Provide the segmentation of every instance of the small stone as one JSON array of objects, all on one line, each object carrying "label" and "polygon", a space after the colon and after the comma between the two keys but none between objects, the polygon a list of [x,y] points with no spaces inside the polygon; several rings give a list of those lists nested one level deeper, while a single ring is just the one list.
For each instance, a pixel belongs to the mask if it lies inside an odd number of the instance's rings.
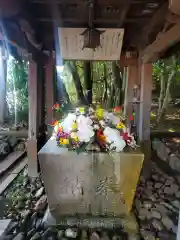
[{"label": "small stone", "polygon": [[176,191],[178,192],[175,192],[175,196],[178,198],[180,198],[180,191]]},{"label": "small stone", "polygon": [[156,240],[155,235],[153,234],[154,233],[143,229],[141,230],[140,231],[141,235],[144,240]]},{"label": "small stone", "polygon": [[42,219],[38,219],[36,222],[36,230],[37,230],[41,229],[42,225]]},{"label": "small stone", "polygon": [[16,228],[18,228],[18,222],[11,222],[8,226],[8,227],[6,231],[7,234],[13,233]]},{"label": "small stone", "polygon": [[152,223],[153,227],[158,231],[162,231],[163,227],[160,221],[155,219],[152,221]]},{"label": "small stone", "polygon": [[151,214],[152,218],[159,219],[161,219],[161,214],[160,213],[156,211],[152,211]]},{"label": "small stone", "polygon": [[14,239],[15,240],[23,240],[24,238],[24,233],[20,233],[17,235],[16,236]]},{"label": "small stone", "polygon": [[172,229],[173,233],[177,234],[178,230],[178,226],[173,225]]},{"label": "small stone", "polygon": [[71,230],[70,228],[65,231],[65,236],[69,238],[76,238],[77,236],[77,232],[72,230],[72,228]]},{"label": "small stone", "polygon": [[171,184],[171,186],[173,193],[174,193],[178,192],[179,188],[177,184]]},{"label": "small stone", "polygon": [[27,236],[29,240],[36,232],[36,229],[35,228],[31,229],[29,232],[28,230]]},{"label": "small stone", "polygon": [[19,142],[21,143],[17,144],[16,148],[15,146],[15,151],[24,151],[26,148],[26,146],[24,142]]},{"label": "small stone", "polygon": [[106,232],[103,231],[102,234],[101,239],[104,240],[109,240],[109,238]]},{"label": "small stone", "polygon": [[169,230],[172,229],[173,225],[174,225],[172,220],[168,217],[163,217],[162,220],[163,225]]},{"label": "small stone", "polygon": [[162,183],[156,183],[155,186],[155,188],[159,189],[160,187],[161,189]]},{"label": "small stone", "polygon": [[90,238],[90,240],[99,240],[100,239],[99,235],[95,232],[93,232]]},{"label": "small stone", "polygon": [[44,210],[45,206],[46,208],[47,200],[47,196],[45,195],[43,195],[38,201],[35,206],[34,210],[37,211]]},{"label": "small stone", "polygon": [[158,181],[159,180],[159,176],[157,174],[153,174],[152,177],[153,180]]},{"label": "small stone", "polygon": [[152,203],[147,201],[146,200],[143,204],[144,207],[148,209],[150,209],[152,207]]},{"label": "small stone", "polygon": [[172,195],[174,192],[174,190],[170,187],[165,187],[164,189],[164,193],[168,195]]},{"label": "small stone", "polygon": [[158,235],[159,239],[166,240],[177,239],[170,233],[166,234],[168,233],[164,231],[160,231],[159,233],[158,231]]},{"label": "small stone", "polygon": [[160,204],[156,204],[155,207],[155,209],[163,215],[163,216],[167,214],[168,211],[165,206],[164,206]]},{"label": "small stone", "polygon": [[51,228],[48,228],[42,235],[42,240],[44,240],[48,239],[48,238],[51,234]]},{"label": "small stone", "polygon": [[44,191],[44,187],[42,187],[36,192],[35,197],[38,199],[39,198],[43,195]]},{"label": "small stone", "polygon": [[174,212],[177,212],[177,209],[176,209],[171,205],[169,203],[163,202],[161,203],[170,210]]},{"label": "small stone", "polygon": [[1,142],[3,143],[0,143],[0,155],[4,156],[10,153],[11,152],[9,143],[5,142]]},{"label": "small stone", "polygon": [[135,206],[138,211],[140,210],[141,205],[141,201],[137,199],[135,201]]},{"label": "small stone", "polygon": [[59,230],[58,233],[58,238],[62,238],[64,234],[64,231],[63,230]]},{"label": "small stone", "polygon": [[150,212],[149,213],[148,209],[144,208],[141,208],[139,212],[139,217],[141,220],[145,220],[145,219],[149,218]]},{"label": "small stone", "polygon": [[35,233],[31,238],[30,240],[40,240],[41,238],[41,237],[40,233]]},{"label": "small stone", "polygon": [[9,138],[8,141],[11,147],[14,148],[18,143],[18,139],[17,138],[12,136],[12,137]]},{"label": "small stone", "polygon": [[180,207],[180,202],[177,200],[175,200],[170,203],[175,207],[179,209]]}]

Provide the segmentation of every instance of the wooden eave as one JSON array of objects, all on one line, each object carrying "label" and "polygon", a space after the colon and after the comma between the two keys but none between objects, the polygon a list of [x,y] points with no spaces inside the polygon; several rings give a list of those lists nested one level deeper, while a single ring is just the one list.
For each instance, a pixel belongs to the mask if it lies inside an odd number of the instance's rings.
[{"label": "wooden eave", "polygon": [[[175,21],[173,17],[169,15],[168,4],[168,0],[125,0],[96,0],[94,3],[94,7],[93,11],[94,13],[92,21],[93,26],[97,28],[125,28],[125,34],[123,44],[123,51],[141,51],[154,42],[157,41],[157,35],[161,32],[168,21]],[[63,27],[88,27],[88,18],[89,12],[88,1],[82,0],[25,0],[20,7],[19,13],[15,16],[17,20],[22,17],[28,21],[34,32],[34,37],[38,43],[42,43],[42,50],[50,50],[54,49],[53,41],[54,43],[53,27],[54,23],[58,21],[58,26]],[[59,14],[58,18],[53,18],[50,3],[55,1],[56,7]],[[166,46],[161,51],[167,51]],[[10,2],[16,0],[5,0]],[[10,15],[13,13],[9,11]],[[6,17],[9,16],[7,12]],[[174,42],[177,43],[178,39]]]}]

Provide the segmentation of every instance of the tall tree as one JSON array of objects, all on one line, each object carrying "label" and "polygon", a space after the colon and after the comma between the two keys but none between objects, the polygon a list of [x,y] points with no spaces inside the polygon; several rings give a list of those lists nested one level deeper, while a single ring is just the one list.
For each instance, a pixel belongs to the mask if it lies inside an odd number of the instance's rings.
[{"label": "tall tree", "polygon": [[84,104],[86,104],[86,99],[84,95],[83,89],[80,79],[77,69],[76,65],[74,61],[69,62],[68,60],[67,65],[72,75],[74,82],[76,88],[77,96],[79,103]]},{"label": "tall tree", "polygon": [[86,95],[87,103],[90,104],[92,103],[92,89],[93,85],[91,69],[91,62],[89,61],[84,61],[84,78],[86,90]]}]

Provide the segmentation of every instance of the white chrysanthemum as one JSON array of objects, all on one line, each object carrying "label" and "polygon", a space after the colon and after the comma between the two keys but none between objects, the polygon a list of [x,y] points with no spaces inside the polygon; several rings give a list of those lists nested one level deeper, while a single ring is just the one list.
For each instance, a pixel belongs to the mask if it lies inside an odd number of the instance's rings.
[{"label": "white chrysanthemum", "polygon": [[86,117],[82,115],[81,115],[77,117],[77,120],[78,126],[84,125],[82,126],[87,125],[89,126],[92,125],[93,122],[92,121],[89,117]]},{"label": "white chrysanthemum", "polygon": [[106,127],[104,131],[104,134],[108,142],[111,143],[110,149],[111,149],[115,148],[117,152],[119,152],[123,151],[123,150],[126,145],[126,143],[120,135],[119,131],[115,129],[109,128],[111,127]]},{"label": "white chrysanthemum", "polygon": [[63,130],[65,133],[69,133],[72,129],[72,125],[76,119],[76,115],[71,113],[68,114],[68,115],[64,120],[62,124],[63,128]]},{"label": "white chrysanthemum", "polygon": [[109,120],[110,120],[110,121],[113,125],[117,125],[118,124],[120,120],[119,117],[116,116],[112,113],[105,112],[105,118]]},{"label": "white chrysanthemum", "polygon": [[89,142],[94,135],[94,132],[92,127],[87,125],[81,125],[83,126],[79,126],[78,129],[77,135],[80,141],[83,142]]}]

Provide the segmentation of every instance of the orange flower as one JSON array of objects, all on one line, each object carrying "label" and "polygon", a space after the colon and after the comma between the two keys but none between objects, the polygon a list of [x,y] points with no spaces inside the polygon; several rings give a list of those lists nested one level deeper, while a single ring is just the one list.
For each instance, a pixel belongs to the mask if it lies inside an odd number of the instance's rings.
[{"label": "orange flower", "polygon": [[106,141],[106,137],[104,135],[102,130],[98,130],[97,133],[97,137],[100,141],[105,142]]},{"label": "orange flower", "polygon": [[49,125],[54,127],[55,126],[59,124],[59,121],[55,120],[50,124]]},{"label": "orange flower", "polygon": [[57,103],[53,105],[52,109],[55,110],[59,110],[60,108],[60,104]]}]

